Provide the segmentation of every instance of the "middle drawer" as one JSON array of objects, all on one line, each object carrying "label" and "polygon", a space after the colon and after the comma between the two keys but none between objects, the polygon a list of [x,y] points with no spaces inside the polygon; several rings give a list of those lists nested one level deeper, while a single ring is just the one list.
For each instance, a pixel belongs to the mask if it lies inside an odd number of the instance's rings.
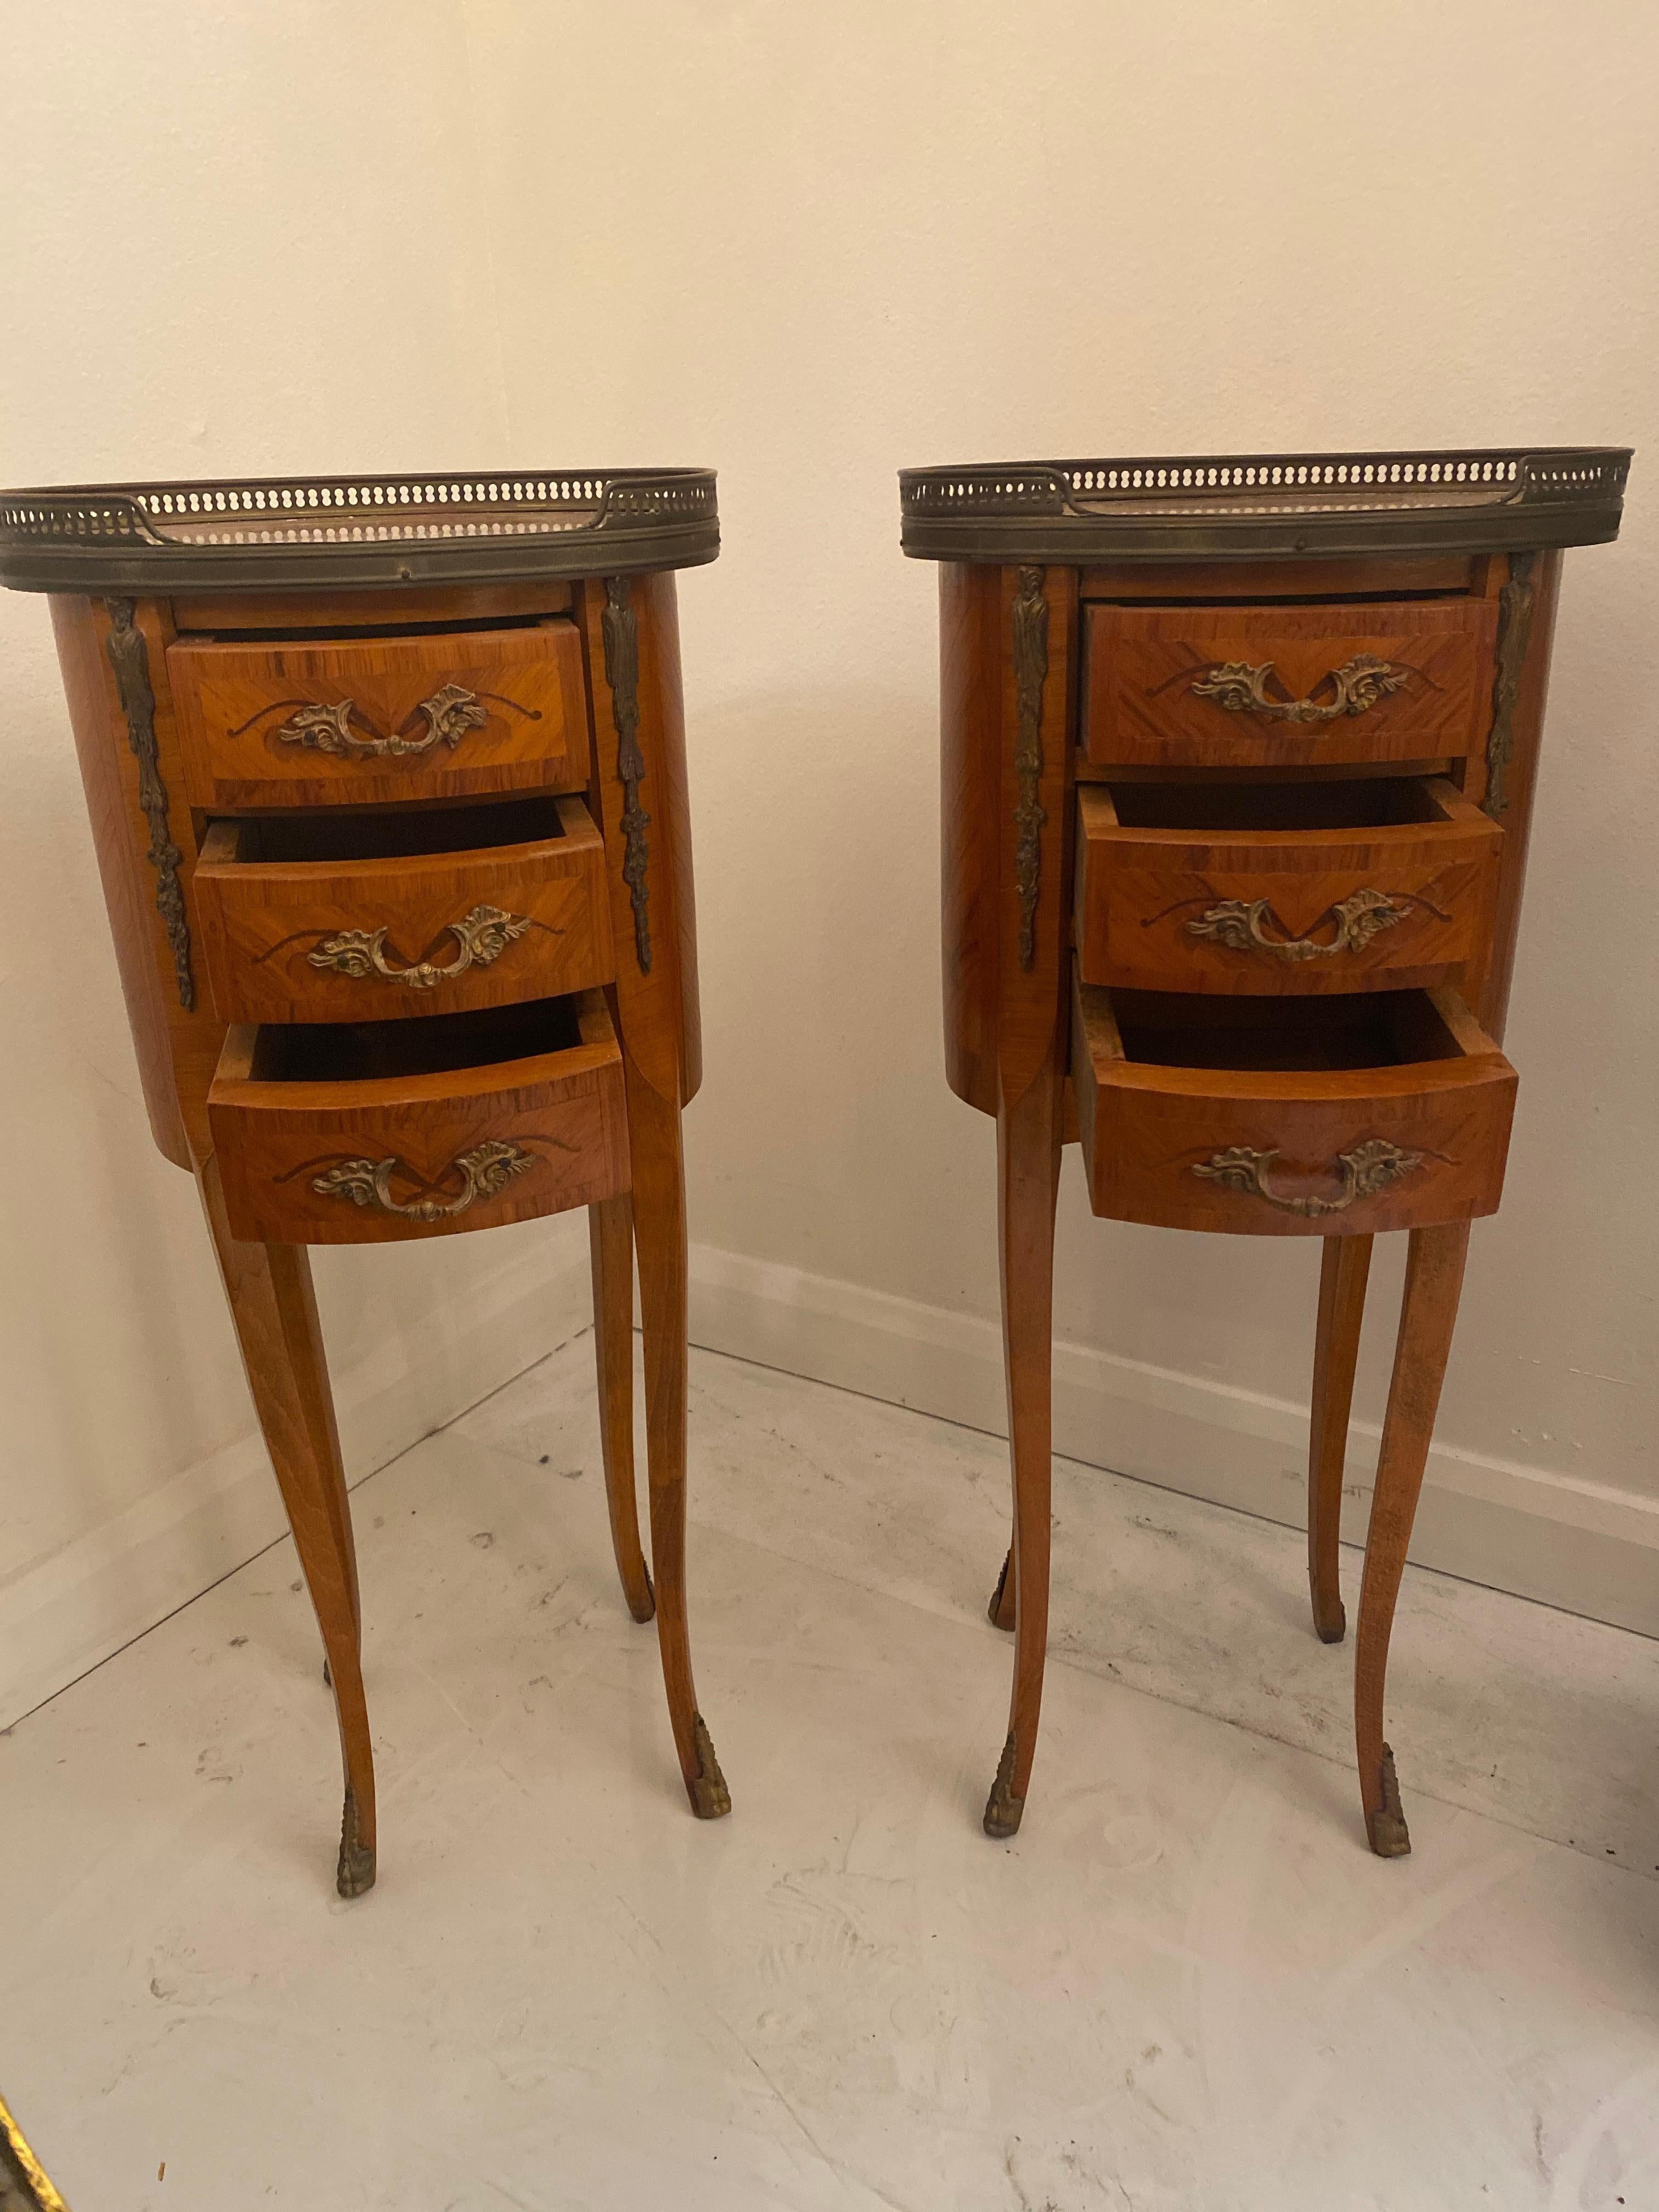
[{"label": "middle drawer", "polygon": [[1488,964],[1502,831],[1445,778],[1398,777],[1270,784],[1107,784],[1078,787],[1075,933],[1079,969],[1085,983],[1159,990],[1273,995],[1479,982]]},{"label": "middle drawer", "polygon": [[515,1003],[580,991],[613,980],[615,966],[602,840],[581,800],[570,797],[376,816],[353,811],[214,823],[204,839],[192,884],[205,963],[216,1011],[226,1022],[359,1022]]}]

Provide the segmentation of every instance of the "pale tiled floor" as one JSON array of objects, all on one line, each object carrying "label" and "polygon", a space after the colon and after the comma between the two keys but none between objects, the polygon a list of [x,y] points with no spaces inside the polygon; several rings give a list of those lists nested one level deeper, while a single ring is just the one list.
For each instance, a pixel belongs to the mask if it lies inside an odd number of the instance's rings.
[{"label": "pale tiled floor", "polygon": [[0,2081],[77,2212],[234,2212],[270,2201],[319,2212],[802,2208],[802,2212],[1275,2212],[1659,2206],[1659,1646],[1438,1577],[1407,1575],[1389,1713],[1416,1852],[1385,1864],[1364,1851],[1348,1749],[1350,1652],[1322,1648],[1307,1624],[1298,1535],[1095,1472],[1057,1468],[1054,1650],[1026,1830],[1008,1847],[985,1839],[978,1819],[1004,1732],[1010,1647],[981,1613],[1004,1545],[1004,1451],[995,1439],[708,1354],[694,1359],[693,1616],[700,1692],[737,1804],[727,1822],[692,1820],[672,1759],[652,1633],[628,1621],[611,1568],[585,1337],[357,1490],[381,1798],[381,1885],[356,1905],[331,1894],[338,1771],[314,1632],[289,1547],[270,1551],[0,1739]]}]

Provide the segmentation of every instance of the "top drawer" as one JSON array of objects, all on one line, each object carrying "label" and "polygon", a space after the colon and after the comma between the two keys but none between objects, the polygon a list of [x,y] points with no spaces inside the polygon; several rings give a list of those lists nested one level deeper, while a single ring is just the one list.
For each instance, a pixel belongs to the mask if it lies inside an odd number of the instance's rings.
[{"label": "top drawer", "polygon": [[523,789],[578,790],[589,781],[580,636],[573,623],[557,619],[532,627],[447,635],[258,644],[180,641],[167,653],[168,674],[178,708],[189,797],[196,806],[224,811],[457,798]]},{"label": "top drawer", "polygon": [[1458,757],[1480,750],[1490,715],[1495,603],[1462,596],[1437,600],[1317,606],[1095,606],[1086,613],[1083,746],[1091,764],[1241,768]]}]

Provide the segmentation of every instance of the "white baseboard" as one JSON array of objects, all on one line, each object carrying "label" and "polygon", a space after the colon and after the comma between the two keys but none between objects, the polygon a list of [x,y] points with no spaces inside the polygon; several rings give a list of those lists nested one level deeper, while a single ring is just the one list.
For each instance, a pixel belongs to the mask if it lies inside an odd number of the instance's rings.
[{"label": "white baseboard", "polygon": [[[1002,1435],[1006,1433],[1000,1331],[992,1322],[703,1246],[691,1253],[691,1334],[694,1343]],[[1419,1564],[1659,1638],[1659,1504],[1554,1472],[1437,1445],[1432,1449],[1410,1554]],[[1308,1407],[1061,1341],[1054,1347],[1054,1449],[1068,1458],[1304,1528]],[[1350,1441],[1343,1534],[1363,1542],[1380,1433],[1375,1425],[1356,1423]]]},{"label": "white baseboard", "polygon": [[[286,1533],[284,1508],[250,1408],[250,1431],[149,1492],[131,1507],[0,1589],[0,1729],[9,1725]],[[356,1483],[537,1361],[592,1317],[585,1237],[579,1252],[570,1240],[538,1242],[471,1292],[461,1313],[442,1301],[358,1363],[332,1376],[344,1461]]]}]

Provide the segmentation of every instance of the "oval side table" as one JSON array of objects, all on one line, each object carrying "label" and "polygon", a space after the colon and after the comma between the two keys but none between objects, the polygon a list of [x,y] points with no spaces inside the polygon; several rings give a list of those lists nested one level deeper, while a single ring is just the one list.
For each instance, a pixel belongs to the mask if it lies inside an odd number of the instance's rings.
[{"label": "oval side table", "polygon": [[1407,1276],[1361,1587],[1356,1665],[1357,1759],[1369,1840],[1382,1856],[1410,1850],[1382,1708],[1389,1632],[1455,1316],[1470,1222],[1498,1205],[1516,1079],[1500,1048],[1516,930],[1562,549],[1615,537],[1630,454],[1621,448],[1077,461],[916,470],[901,477],[903,550],[940,562],[945,994],[948,1079],[957,1095],[997,1120],[1000,1273],[1014,1496],[1013,1539],[990,1613],[1017,1640],[1009,1729],[983,1822],[994,1838],[1019,1828],[1041,1706],[1048,1606],[1052,1243],[1061,1146],[1079,1140],[1096,1214],[1178,1229],[1323,1239],[1311,1418],[1308,1562],[1316,1630],[1328,1643],[1346,1632],[1336,1570],[1344,1451],[1373,1235],[1408,1231]]},{"label": "oval side table", "polygon": [[[321,1628],[346,1775],[337,1888],[356,1897],[376,1879],[374,1778],[361,1661],[362,1618],[347,1492],[306,1247],[448,1235],[585,1206],[589,1211],[604,1464],[617,1563],[633,1618],[656,1619],[675,1746],[693,1811],[717,1818],[731,1803],[693,1689],[685,1606],[686,1242],[680,1115],[701,1079],[694,917],[674,574],[719,551],[713,473],[684,471],[347,477],[48,489],[0,494],[0,583],[48,594],[131,1030],[156,1144],[198,1182],[253,1396]],[[636,1252],[643,1327],[653,1581],[641,1551],[633,1460],[631,1316]]]}]

